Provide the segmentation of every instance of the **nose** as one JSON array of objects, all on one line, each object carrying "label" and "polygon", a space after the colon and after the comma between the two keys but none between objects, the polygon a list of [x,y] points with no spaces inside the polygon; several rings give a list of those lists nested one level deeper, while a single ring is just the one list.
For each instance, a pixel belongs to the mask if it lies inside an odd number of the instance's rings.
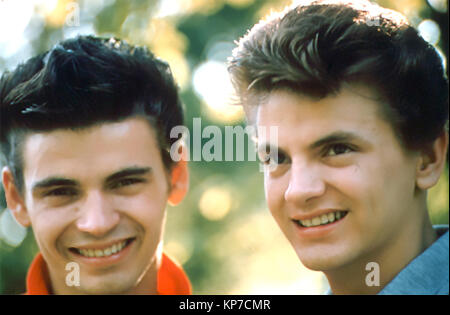
[{"label": "nose", "polygon": [[326,185],[323,179],[321,172],[314,166],[309,165],[305,163],[296,163],[293,160],[290,173],[289,183],[284,196],[286,201],[298,204],[302,204],[321,196],[325,193]]},{"label": "nose", "polygon": [[81,207],[81,215],[77,221],[77,228],[81,231],[97,236],[103,236],[116,227],[120,219],[120,215],[114,209],[105,195],[99,191],[93,191],[88,194],[84,203]]}]

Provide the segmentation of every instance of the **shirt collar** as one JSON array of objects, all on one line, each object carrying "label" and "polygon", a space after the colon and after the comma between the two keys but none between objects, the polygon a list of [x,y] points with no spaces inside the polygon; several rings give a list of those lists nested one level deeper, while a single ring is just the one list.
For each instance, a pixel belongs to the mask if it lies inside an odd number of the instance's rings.
[{"label": "shirt collar", "polygon": [[[187,276],[180,266],[163,253],[161,266],[158,271],[157,290],[159,295],[188,295],[192,294],[192,290],[191,285]],[[29,269],[26,282],[27,288],[26,295],[49,295],[50,281],[47,265],[41,253],[39,253],[34,259]]]}]

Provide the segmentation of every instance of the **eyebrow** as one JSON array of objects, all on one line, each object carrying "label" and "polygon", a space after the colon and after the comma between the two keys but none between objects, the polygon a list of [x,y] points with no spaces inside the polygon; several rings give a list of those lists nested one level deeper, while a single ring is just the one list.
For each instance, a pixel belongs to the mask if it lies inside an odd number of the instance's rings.
[{"label": "eyebrow", "polygon": [[140,176],[148,174],[153,170],[149,167],[129,167],[124,169],[123,169],[111,175],[106,178],[106,182],[110,182],[124,177],[140,175]]},{"label": "eyebrow", "polygon": [[[362,137],[351,132],[343,131],[336,131],[314,142],[307,147],[311,150],[313,150],[326,145],[329,144],[341,142],[351,142],[356,141],[360,142],[367,143],[368,141]],[[277,149],[281,153],[285,154],[285,151],[279,147],[267,142],[260,145],[258,145],[258,152],[264,152],[270,151],[271,153],[273,149]]]},{"label": "eyebrow", "polygon": [[360,136],[356,134],[351,132],[341,131],[336,131],[316,141],[309,145],[310,150],[311,149],[315,149],[320,147],[331,143],[344,142],[353,142],[355,141],[367,143],[367,140]]},{"label": "eyebrow", "polygon": [[[44,189],[55,186],[80,186],[79,182],[75,180],[62,177],[50,177],[37,182],[32,185],[32,191],[35,191],[39,189]],[[151,172],[152,169],[149,167],[128,167],[121,170],[111,175],[106,178],[106,182],[110,182],[124,177],[140,175],[145,175]]]}]

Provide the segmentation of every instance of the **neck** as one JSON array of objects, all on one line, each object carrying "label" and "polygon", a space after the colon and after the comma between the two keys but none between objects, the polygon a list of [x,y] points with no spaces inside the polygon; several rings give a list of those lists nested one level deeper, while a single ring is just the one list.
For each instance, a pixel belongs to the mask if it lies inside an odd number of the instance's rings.
[{"label": "neck", "polygon": [[383,244],[382,248],[376,248],[366,255],[347,265],[331,270],[324,272],[328,280],[333,294],[376,294],[382,290],[403,268],[432,244],[437,239],[437,235],[432,226],[425,206],[424,216],[414,224],[405,225],[396,233],[394,238],[390,238],[388,244]]},{"label": "neck", "polygon": [[138,284],[127,291],[120,294],[129,295],[158,295],[157,286],[158,271],[160,264],[155,262],[150,265],[142,277],[138,280]]}]

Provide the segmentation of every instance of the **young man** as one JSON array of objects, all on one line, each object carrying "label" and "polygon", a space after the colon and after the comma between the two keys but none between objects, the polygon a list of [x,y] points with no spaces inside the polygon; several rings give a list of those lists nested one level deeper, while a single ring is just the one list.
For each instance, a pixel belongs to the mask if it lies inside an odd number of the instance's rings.
[{"label": "young man", "polygon": [[185,162],[174,163],[170,157],[169,148],[175,139],[169,138],[171,127],[183,124],[183,114],[178,92],[168,65],[155,57],[145,48],[132,46],[122,41],[92,37],[79,37],[62,42],[49,51],[29,60],[13,71],[4,73],[0,82],[1,133],[2,154],[5,160],[2,176],[8,207],[20,224],[32,227],[40,251],[30,267],[27,278],[27,294],[191,294],[190,284],[182,269],[162,253],[162,239],[167,203],[176,204],[182,200],[188,188],[188,170]]},{"label": "young man", "polygon": [[427,210],[427,190],[436,184],[445,166],[448,138],[445,126],[448,115],[448,85],[440,58],[433,47],[426,43],[401,15],[365,1],[346,3],[318,1],[290,9],[254,26],[239,42],[230,59],[229,69],[238,94],[245,108],[248,120],[260,127],[278,126],[278,143],[271,142],[267,132],[258,134],[258,149],[261,158],[268,166],[264,169],[266,197],[270,211],[304,265],[310,269],[325,272],[332,294],[448,294],[449,226],[432,227]]}]

